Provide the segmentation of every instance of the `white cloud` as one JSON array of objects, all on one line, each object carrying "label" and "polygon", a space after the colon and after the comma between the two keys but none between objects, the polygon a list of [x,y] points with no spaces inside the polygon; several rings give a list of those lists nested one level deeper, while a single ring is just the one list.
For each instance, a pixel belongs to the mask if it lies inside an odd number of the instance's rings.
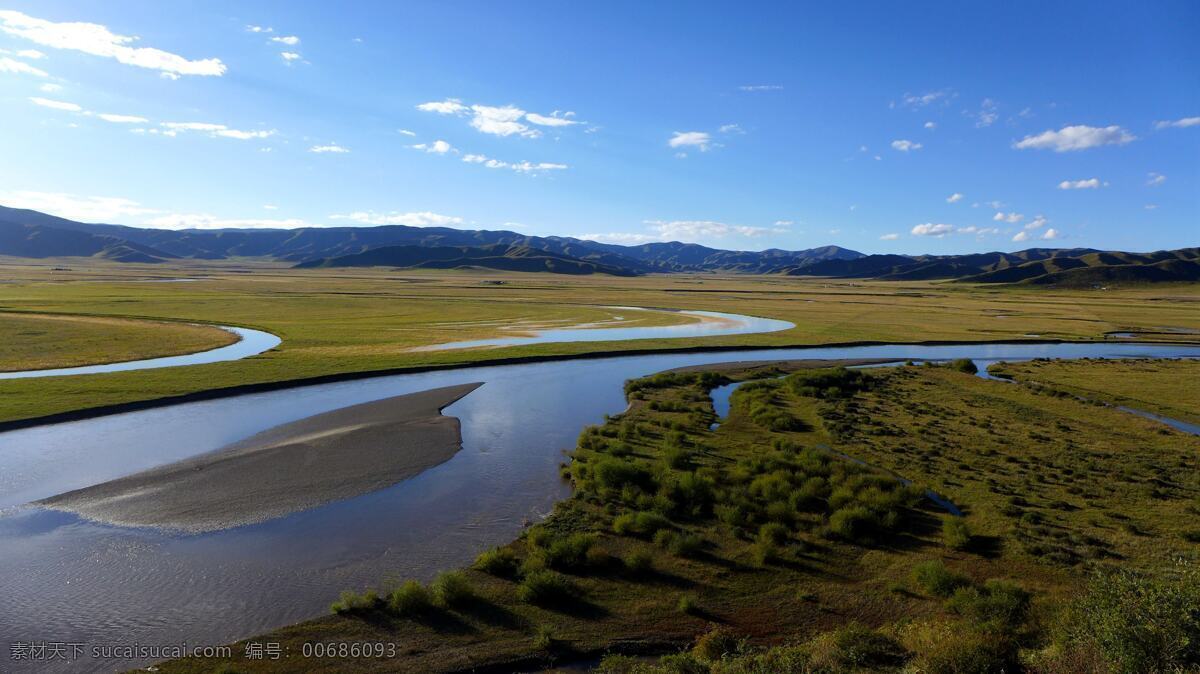
[{"label": "white cloud", "polygon": [[927,121],[923,125],[925,129],[927,129],[931,130],[936,129],[937,125],[935,122],[931,121]]},{"label": "white cloud", "polygon": [[267,210],[278,210],[279,206],[272,204],[263,204],[262,208],[263,208]]},{"label": "white cloud", "polygon": [[274,29],[270,27],[265,27],[254,25],[246,25],[246,31],[253,33],[273,33]]},{"label": "white cloud", "polygon": [[159,125],[168,130],[163,134],[172,136],[185,131],[193,131],[207,133],[212,137],[221,137],[241,140],[260,139],[270,137],[277,133],[275,130],[261,130],[249,131],[233,129],[221,124],[198,122],[163,122]]},{"label": "white cloud", "polygon": [[440,102],[427,102],[416,106],[418,110],[429,112],[433,112],[444,115],[457,114],[465,113],[469,108],[457,99],[447,99]]},{"label": "white cloud", "polygon": [[303,57],[298,53],[285,51],[280,53],[280,55],[284,60],[286,62],[293,62],[298,60]]},{"label": "white cloud", "polygon": [[335,143],[331,144],[325,145],[318,145],[310,147],[308,151],[314,153],[332,153],[336,154],[349,153],[350,150]]},{"label": "white cloud", "polygon": [[47,77],[50,75],[45,71],[23,62],[7,57],[0,57],[0,73],[28,74],[38,77]]},{"label": "white cloud", "polygon": [[1155,123],[1155,128],[1159,130],[1172,127],[1179,128],[1184,128],[1194,126],[1200,126],[1200,116],[1177,119],[1173,121],[1159,121]]},{"label": "white cloud", "polygon": [[511,105],[498,107],[494,106],[472,105],[471,110],[473,114],[470,125],[477,130],[483,133],[505,137],[512,135],[519,135],[523,137],[535,138],[541,135],[541,132],[530,128],[519,121],[527,114],[524,110]]},{"label": "white cloud", "polygon": [[1048,228],[1042,235],[1040,238],[1043,240],[1053,240],[1061,238],[1061,233],[1057,230],[1053,228]]},{"label": "white cloud", "polygon": [[46,58],[46,54],[40,51],[32,49],[26,49],[17,51],[17,56],[24,58],[35,60]]},{"label": "white cloud", "polygon": [[74,112],[82,112],[83,108],[77,104],[73,103],[54,100],[38,97],[31,97],[28,99],[36,105],[53,109]]},{"label": "white cloud", "polygon": [[1016,242],[1023,242],[1029,240],[1029,233],[1026,231],[1021,231],[1014,235],[1011,241]]},{"label": "white cloud", "polygon": [[654,220],[644,222],[663,239],[674,239],[721,238],[730,235],[737,235],[745,237],[755,237],[768,233],[768,228],[735,225],[714,221],[685,220],[669,221]]},{"label": "white cloud", "polygon": [[982,128],[990,126],[995,122],[998,117],[995,102],[989,98],[985,98],[981,103],[980,110],[975,114],[976,122],[975,127]]},{"label": "white cloud", "polygon": [[1048,130],[1040,134],[1027,136],[1012,146],[1017,149],[1052,149],[1057,152],[1077,151],[1107,145],[1123,145],[1137,138],[1117,125],[1105,127],[1094,127],[1083,125],[1065,126],[1058,131]]},{"label": "white cloud", "polygon": [[174,230],[187,229],[249,229],[272,228],[292,229],[302,227],[312,227],[312,224],[300,219],[222,218],[208,214],[181,214],[173,213],[145,220],[143,224],[151,227]]},{"label": "white cloud", "polygon": [[63,88],[60,84],[46,83],[39,86],[39,90],[46,93],[55,93],[61,91]]},{"label": "white cloud", "polygon": [[418,134],[410,130],[404,129],[397,129],[397,133],[407,136],[414,137]]},{"label": "white cloud", "polygon": [[527,113],[524,118],[530,122],[537,125],[552,127],[563,127],[582,123],[577,120],[569,119],[575,114],[572,112],[561,113],[556,110],[548,116],[541,115],[536,113]]},{"label": "white cloud", "polygon": [[739,90],[746,92],[759,92],[783,90],[785,86],[769,84],[771,85],[743,85],[738,87]]},{"label": "white cloud", "polygon": [[403,225],[417,227],[462,225],[464,221],[461,217],[449,216],[427,211],[423,212],[396,212],[380,213],[373,211],[358,211],[345,214],[336,214],[328,216],[333,220],[348,220],[356,223],[368,225]]},{"label": "white cloud", "polygon": [[1048,220],[1045,216],[1039,214],[1032,220],[1023,226],[1027,230],[1037,229],[1042,227],[1047,224]]},{"label": "white cloud", "polygon": [[112,123],[120,123],[125,124],[132,123],[141,124],[150,121],[143,117],[132,115],[128,115],[104,113],[101,113],[96,116],[105,121]]},{"label": "white cloud", "polygon": [[794,221],[788,220],[778,220],[773,223],[775,227],[789,227],[795,224]]},{"label": "white cloud", "polygon": [[1149,172],[1146,184],[1148,186],[1155,186],[1163,184],[1166,180],[1166,176],[1155,172]]},{"label": "white cloud", "polygon": [[275,36],[270,38],[271,42],[283,44],[290,46],[298,45],[301,41],[299,37],[293,35],[291,36]]},{"label": "white cloud", "polygon": [[672,137],[668,141],[668,145],[672,148],[681,148],[694,147],[703,152],[707,152],[711,144],[711,136],[706,132],[690,131],[692,132],[680,132],[676,131]]},{"label": "white cloud", "polygon": [[895,140],[891,142],[891,147],[896,150],[904,152],[921,149],[923,147],[921,143],[914,142],[902,139],[900,140]]},{"label": "white cloud", "polygon": [[1144,207],[1145,210],[1154,210],[1158,208],[1158,204],[1146,204]]},{"label": "white cloud", "polygon": [[429,153],[440,154],[445,154],[449,152],[456,151],[449,143],[443,140],[437,140],[432,143],[425,143],[410,145],[411,148]]},{"label": "white cloud", "polygon": [[915,236],[931,236],[940,238],[954,231],[954,226],[947,224],[924,223],[914,226],[910,233]]},{"label": "white cloud", "polygon": [[879,236],[880,240],[891,241],[899,239],[900,235],[896,233],[890,233]]},{"label": "white cloud", "polygon": [[627,245],[634,245],[662,241],[662,237],[657,235],[632,233],[592,233],[581,235],[581,239],[605,243],[609,243]]},{"label": "white cloud", "polygon": [[744,130],[741,128],[739,124],[733,123],[735,124],[729,124],[723,125],[719,127],[719,132],[725,134],[745,134]]},{"label": "white cloud", "polygon": [[1088,179],[1082,179],[1073,181],[1065,180],[1059,183],[1058,188],[1062,190],[1081,189],[1098,189],[1101,185],[1101,181],[1097,178],[1092,178]]},{"label": "white cloud", "polygon": [[1024,217],[1023,215],[1015,212],[1006,213],[1002,212],[997,212],[993,218],[994,221],[1003,222],[1010,224],[1014,224],[1020,222]]},{"label": "white cloud", "polygon": [[173,75],[222,76],[226,71],[226,66],[217,58],[190,60],[176,54],[153,48],[129,46],[139,38],[114,34],[104,25],[81,22],[64,22],[58,23],[32,17],[16,11],[0,10],[0,31],[52,48],[78,51],[99,57],[112,58],[123,64],[156,70]]},{"label": "white cloud", "polygon": [[956,229],[956,233],[965,234],[974,234],[978,237],[999,234],[1000,230],[997,228],[982,228],[973,225]]},{"label": "white cloud", "polygon": [[950,90],[940,90],[917,95],[906,92],[902,98],[902,104],[911,107],[922,107],[927,106],[940,100],[947,99],[950,95]]},{"label": "white cloud", "polygon": [[951,204],[956,203],[960,201],[964,198],[964,195],[956,192],[946,198],[946,202]]},{"label": "white cloud", "polygon": [[524,161],[512,163],[488,157],[481,154],[467,154],[462,157],[463,162],[479,164],[492,169],[509,169],[519,173],[536,174],[543,171],[564,170],[569,168],[567,164],[547,162],[535,162]]},{"label": "white cloud", "polygon": [[9,207],[36,210],[72,220],[87,222],[111,222],[127,216],[142,215],[156,212],[130,199],[116,197],[82,196],[72,194],[31,191],[0,192],[0,202]]}]

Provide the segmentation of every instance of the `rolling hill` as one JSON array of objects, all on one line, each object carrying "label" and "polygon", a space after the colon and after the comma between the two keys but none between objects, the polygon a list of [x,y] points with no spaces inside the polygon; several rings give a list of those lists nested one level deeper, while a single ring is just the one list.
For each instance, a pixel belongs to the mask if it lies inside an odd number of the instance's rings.
[{"label": "rolling hill", "polygon": [[949,280],[976,283],[1014,283],[1079,286],[1119,283],[1148,283],[1198,280],[1198,248],[1148,253],[1132,253],[1081,248],[1065,249],[1035,248],[1014,252],[993,252],[958,255],[867,255],[837,246],[796,250],[728,251],[691,243],[658,242],[629,246],[556,236],[538,237],[505,230],[463,230],[451,228],[392,225],[372,227],[312,227],[289,229],[170,230],[78,222],[38,212],[0,206],[0,255],[38,258],[88,256],[126,262],[150,263],[173,259],[260,258],[292,263],[303,268],[371,266],[430,268],[473,267],[572,274],[631,274],[689,272],[742,273],[906,281]]},{"label": "rolling hill", "polygon": [[430,247],[410,245],[380,247],[361,253],[297,263],[296,268],[317,268],[383,266],[403,268],[454,269],[461,268],[480,268],[510,271],[535,272],[582,275],[601,273],[620,276],[631,276],[635,273],[622,267],[613,267],[520,245],[494,244],[480,247],[456,246],[442,246]]}]

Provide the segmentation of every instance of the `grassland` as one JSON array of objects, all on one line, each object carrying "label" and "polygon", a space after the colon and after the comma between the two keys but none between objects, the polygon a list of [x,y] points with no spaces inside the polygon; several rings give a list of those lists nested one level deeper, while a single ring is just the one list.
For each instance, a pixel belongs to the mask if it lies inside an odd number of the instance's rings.
[{"label": "grassland", "polygon": [[[260,262],[184,263],[172,266],[70,261],[59,263],[0,262],[0,310],[240,325],[269,331],[283,338],[281,346],[257,357],[234,362],[91,376],[87,380],[51,379],[0,382],[0,421],[37,417],[67,411],[178,395],[203,390],[343,373],[447,365],[504,358],[703,346],[785,346],[877,341],[888,342],[1018,340],[1034,334],[1046,339],[1099,340],[1112,331],[1159,331],[1144,340],[1200,341],[1200,334],[1163,334],[1162,326],[1200,332],[1198,286],[1166,286],[1106,292],[974,287],[961,284],[829,281],[761,276],[678,275],[623,278],[472,272],[360,270],[292,270]],[[418,345],[507,335],[502,326],[558,326],[607,320],[614,313],[605,304],[723,311],[791,320],[798,327],[775,333],[702,338],[554,344],[451,351],[412,351]],[[139,356],[156,341],[96,329],[70,350],[81,360],[103,360],[116,348]],[[655,312],[638,319],[661,322],[686,319]],[[200,279],[189,283],[152,283],[145,280],[179,278]],[[37,351],[40,340],[25,340],[21,352]]]},{"label": "grassland", "polygon": [[1087,399],[1129,407],[1192,423],[1200,423],[1200,361],[1181,361],[1149,359],[1098,361],[1036,361],[998,364],[992,368],[993,374],[1010,378],[1022,383],[1064,392]]},{"label": "grassland", "polygon": [[118,362],[195,352],[216,348],[236,341],[236,336],[217,328],[177,322],[139,321],[115,318],[61,315],[0,313],[0,372],[19,370],[43,369]]},{"label": "grassland", "polygon": [[[474,568],[444,575],[427,589],[414,583],[343,596],[332,615],[253,639],[281,643],[293,659],[311,644],[383,642],[396,648],[392,656],[303,659],[305,672],[490,671],[621,653],[673,653],[658,664],[612,656],[600,665],[606,672],[705,672],[920,671],[932,674],[987,671],[1136,672],[1200,661],[1194,638],[1200,627],[1195,569],[1178,563],[1200,557],[1200,440],[1128,414],[940,367],[910,366],[860,373],[843,370],[762,370],[666,373],[627,384],[629,410],[601,426],[585,429],[565,473],[576,490],[551,516],[508,546],[482,554]],[[294,672],[296,660],[246,661],[237,655],[230,661],[177,660],[159,667],[164,672]],[[774,379],[742,386],[734,395],[731,416],[715,429],[708,389],[729,379]],[[927,488],[947,497],[966,514],[953,518],[922,496]]]}]

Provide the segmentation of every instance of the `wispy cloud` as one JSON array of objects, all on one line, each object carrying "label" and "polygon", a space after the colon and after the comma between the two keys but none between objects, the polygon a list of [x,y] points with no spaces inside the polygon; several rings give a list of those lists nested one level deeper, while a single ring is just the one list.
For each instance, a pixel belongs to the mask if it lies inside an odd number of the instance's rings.
[{"label": "wispy cloud", "polygon": [[301,41],[299,37],[292,35],[289,36],[274,36],[270,38],[271,42],[282,44],[289,46],[297,46]]},{"label": "wispy cloud", "polygon": [[1155,124],[1155,128],[1159,130],[1169,128],[1185,128],[1195,126],[1200,126],[1200,116],[1195,117],[1189,117],[1171,121],[1157,121]]},{"label": "wispy cloud", "polygon": [[785,86],[776,84],[759,84],[757,85],[743,85],[738,87],[739,90],[745,92],[762,92],[783,90]]},{"label": "wispy cloud", "polygon": [[130,216],[137,216],[155,213],[155,210],[143,206],[138,202],[127,198],[102,196],[84,196],[67,193],[31,191],[8,191],[0,193],[0,202],[9,207],[34,210],[73,220],[85,222],[109,222],[120,221]]},{"label": "wispy cloud", "polygon": [[316,226],[304,220],[296,218],[281,219],[259,218],[224,218],[208,214],[172,213],[145,220],[142,224],[156,228],[176,230],[185,229],[291,229]]},{"label": "wispy cloud", "polygon": [[1146,183],[1147,186],[1157,186],[1163,184],[1167,180],[1166,176],[1155,172],[1149,172]]},{"label": "wispy cloud", "polygon": [[0,10],[0,31],[51,48],[77,51],[100,57],[111,58],[123,64],[159,71],[168,77],[175,78],[186,75],[205,76],[221,76],[228,70],[219,58],[190,60],[182,56],[155,48],[129,46],[140,38],[114,34],[105,25],[82,22],[54,22],[29,16],[20,12],[9,10]]},{"label": "wispy cloud", "polygon": [[1004,222],[1010,224],[1015,224],[1024,219],[1024,215],[1019,213],[1013,212],[1006,213],[1002,212],[998,212],[994,215],[993,220],[999,222]]},{"label": "wispy cloud", "polygon": [[350,153],[349,149],[334,143],[324,145],[317,145],[310,147],[308,151],[312,153],[324,154],[328,153],[337,154],[341,154]]},{"label": "wispy cloud", "polygon": [[964,197],[964,195],[956,192],[947,197],[945,201],[952,204],[961,201]]},{"label": "wispy cloud", "polygon": [[943,102],[953,97],[951,90],[947,89],[932,91],[921,94],[917,94],[905,93],[901,99],[901,105],[908,107],[924,107],[941,101]]},{"label": "wispy cloud", "polygon": [[30,64],[7,57],[0,57],[0,73],[26,74],[38,77],[49,77],[47,72]]},{"label": "wispy cloud", "polygon": [[576,119],[574,112],[556,110],[547,115],[527,111],[514,105],[494,106],[475,104],[468,105],[455,98],[448,98],[444,100],[422,103],[416,106],[418,110],[444,115],[470,116],[469,124],[473,128],[482,133],[504,137],[513,136],[528,138],[537,138],[543,135],[542,131],[528,125],[560,129],[585,123]]},{"label": "wispy cloud", "polygon": [[428,153],[439,154],[445,154],[456,151],[447,141],[441,140],[436,140],[431,143],[423,143],[411,145],[408,147]]},{"label": "wispy cloud", "polygon": [[1103,185],[1098,178],[1089,178],[1091,179],[1069,180],[1061,181],[1058,185],[1059,190],[1098,189]]},{"label": "wispy cloud", "polygon": [[519,173],[536,174],[547,171],[557,171],[569,169],[567,164],[552,162],[532,162],[528,161],[512,162],[491,158],[481,154],[465,154],[461,160],[467,163],[476,164],[493,169],[508,169]]},{"label": "wispy cloud", "polygon": [[83,112],[83,108],[77,104],[69,102],[48,99],[41,97],[30,97],[29,100],[36,105],[43,107],[59,110],[73,112]]},{"label": "wispy cloud", "polygon": [[564,112],[555,110],[548,116],[535,113],[525,113],[525,119],[533,124],[550,127],[562,127],[575,125],[582,123],[574,119],[575,113],[570,111]]},{"label": "wispy cloud", "polygon": [[470,109],[458,99],[447,99],[443,101],[422,103],[416,106],[418,110],[445,115],[460,114],[465,112]]},{"label": "wispy cloud", "polygon": [[991,126],[998,119],[998,114],[995,102],[989,98],[985,98],[981,103],[979,110],[972,115],[975,119],[975,126],[978,128],[983,128]]},{"label": "wispy cloud", "polygon": [[1048,130],[1040,134],[1027,136],[1012,146],[1017,149],[1051,149],[1057,152],[1077,151],[1107,145],[1122,145],[1133,141],[1137,138],[1119,126],[1095,127],[1083,125],[1065,126],[1058,131]]},{"label": "wispy cloud", "polygon": [[264,130],[254,130],[250,131],[231,128],[223,124],[200,122],[162,122],[159,126],[167,130],[164,135],[175,135],[180,132],[196,132],[205,133],[213,137],[229,138],[240,140],[263,139],[274,135],[278,132],[274,129]]},{"label": "wispy cloud", "polygon": [[384,213],[372,211],[356,211],[351,213],[330,215],[330,220],[345,220],[366,225],[402,225],[418,227],[463,225],[464,221],[461,217],[450,216],[427,211],[419,212],[399,212],[395,211]]},{"label": "wispy cloud", "polygon": [[96,116],[104,121],[120,124],[143,124],[148,122],[149,120],[143,117],[135,115],[130,115],[103,113],[98,113]]},{"label": "wispy cloud", "polygon": [[889,233],[879,236],[880,240],[891,241],[898,240],[901,236],[897,233]]}]

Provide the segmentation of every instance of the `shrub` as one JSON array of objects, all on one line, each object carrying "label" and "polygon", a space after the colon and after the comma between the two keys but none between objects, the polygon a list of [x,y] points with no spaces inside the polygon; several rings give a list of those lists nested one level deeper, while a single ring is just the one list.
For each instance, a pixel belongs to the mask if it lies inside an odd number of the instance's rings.
[{"label": "shrub", "polygon": [[857,624],[851,624],[844,627],[819,635],[807,644],[811,659],[809,664],[814,671],[842,671],[875,670],[897,666],[905,660],[905,650],[892,639],[876,631]]},{"label": "shrub", "polygon": [[331,605],[331,611],[336,614],[343,615],[359,615],[379,608],[382,602],[374,590],[368,590],[360,594],[350,591],[343,591],[339,599]]},{"label": "shrub", "polygon": [[965,550],[970,546],[971,540],[971,535],[969,527],[961,517],[950,517],[943,520],[942,525],[942,535],[943,541],[947,547],[956,550]]},{"label": "shrub", "polygon": [[852,506],[837,510],[829,518],[829,532],[839,538],[849,541],[860,541],[870,538],[879,528],[880,522],[878,517],[870,510],[863,506]]},{"label": "shrub", "polygon": [[654,561],[654,555],[649,550],[643,549],[639,549],[631,552],[624,558],[624,563],[626,570],[630,573],[637,575],[647,574],[653,571]]},{"label": "shrub", "polygon": [[619,535],[628,535],[651,536],[664,529],[670,527],[670,522],[665,516],[654,512],[644,511],[642,512],[626,513],[619,516],[613,521],[613,531]]},{"label": "shrub", "polygon": [[952,674],[1006,672],[1022,671],[1015,660],[1017,652],[1013,641],[974,630],[964,630],[951,623],[914,623],[902,628],[901,640],[906,648],[916,655],[908,665],[912,670],[927,674]]},{"label": "shrub", "polygon": [[402,616],[411,616],[426,612],[433,606],[433,600],[429,591],[421,584],[414,580],[410,580],[390,593],[388,600],[389,609],[396,614]]},{"label": "shrub", "polygon": [[958,588],[970,585],[969,578],[949,571],[941,560],[932,560],[916,565],[913,570],[913,580],[928,594],[940,597],[950,597]]},{"label": "shrub", "polygon": [[676,556],[688,558],[694,557],[699,554],[703,547],[704,541],[698,536],[691,534],[683,534],[674,537],[667,546],[670,552]]},{"label": "shrub", "polygon": [[975,374],[978,372],[978,368],[972,359],[965,358],[961,358],[953,361],[949,364],[950,369],[969,374]]},{"label": "shrub", "polygon": [[576,571],[585,569],[589,564],[590,560],[589,555],[595,543],[595,537],[589,534],[578,533],[553,541],[545,550],[546,567],[564,571]]},{"label": "shrub", "polygon": [[677,605],[678,610],[682,613],[691,615],[700,613],[698,601],[694,595],[688,594],[680,595]]},{"label": "shrub", "polygon": [[715,627],[698,638],[691,651],[693,655],[705,661],[716,662],[737,654],[745,649],[745,640],[738,637],[733,633],[725,628]]},{"label": "shrub", "polygon": [[518,597],[523,602],[540,605],[552,605],[564,602],[576,596],[577,588],[567,578],[556,572],[547,570],[540,570],[528,574],[518,588]]},{"label": "shrub", "polygon": [[778,549],[776,545],[767,540],[758,540],[751,548],[753,561],[756,566],[763,567],[778,559]]},{"label": "shrub", "polygon": [[837,368],[796,372],[788,376],[785,380],[794,392],[800,395],[822,399],[842,399],[851,397],[858,392],[868,390],[873,386],[874,380],[861,370],[854,370],[841,367]]},{"label": "shrub", "polygon": [[467,605],[476,600],[477,596],[471,583],[463,572],[456,571],[442,572],[431,584],[431,588],[434,599],[437,604],[446,608],[457,608]]},{"label": "shrub", "polygon": [[1029,609],[1030,597],[1029,593],[1012,583],[996,579],[987,581],[982,589],[969,586],[958,587],[946,603],[948,609],[971,620],[978,628],[990,632],[1009,632],[1020,626],[1025,620]]},{"label": "shrub", "polygon": [[714,488],[712,480],[692,472],[687,472],[676,475],[663,485],[659,493],[667,500],[669,510],[674,516],[693,518],[706,516],[711,513],[714,496]]},{"label": "shrub", "polygon": [[1097,574],[1090,583],[1087,593],[1075,603],[1063,625],[1068,642],[1097,649],[1115,673],[1189,671],[1200,665],[1200,573],[1186,564],[1176,576],[1154,578],[1126,570]]},{"label": "shrub", "polygon": [[773,522],[762,525],[759,530],[757,538],[758,541],[768,543],[772,545],[781,545],[787,540],[789,533],[788,529],[781,524]]},{"label": "shrub", "polygon": [[509,548],[493,548],[482,553],[477,557],[473,566],[478,570],[493,575],[503,577],[510,577],[516,573],[518,566],[518,562],[514,553]]},{"label": "shrub", "polygon": [[693,454],[691,450],[682,447],[674,446],[669,446],[663,450],[662,456],[665,464],[670,468],[676,470],[686,470],[691,466]]},{"label": "shrub", "polygon": [[539,625],[536,629],[534,635],[534,647],[540,650],[552,650],[555,645],[555,640],[551,626],[546,625]]},{"label": "shrub", "polygon": [[592,472],[598,485],[603,489],[620,492],[623,487],[628,485],[637,487],[645,491],[653,491],[654,480],[649,470],[643,466],[626,460],[605,457],[593,462]]}]

